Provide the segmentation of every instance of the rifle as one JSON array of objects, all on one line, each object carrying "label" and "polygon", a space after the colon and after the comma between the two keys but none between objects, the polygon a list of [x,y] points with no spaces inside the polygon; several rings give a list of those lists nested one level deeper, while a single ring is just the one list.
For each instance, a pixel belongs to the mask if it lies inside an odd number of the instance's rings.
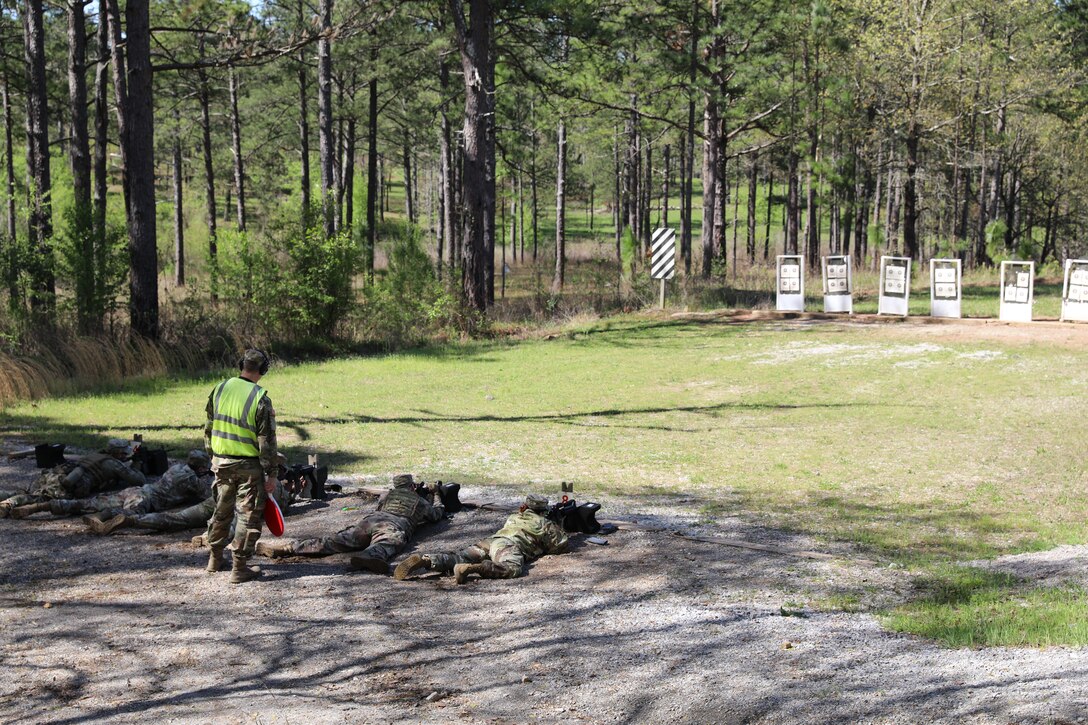
[{"label": "rifle", "polygon": [[[460,484],[454,483],[445,483],[438,481],[434,485],[438,492],[441,500],[446,512],[451,514],[456,513],[461,510],[463,506],[459,498]],[[425,482],[418,482],[415,487],[416,493],[426,500],[432,494],[432,488],[428,486]]]},{"label": "rifle", "polygon": [[310,486],[310,499],[327,500],[325,485],[328,478],[328,466],[318,466],[311,464],[296,464],[291,466],[280,466],[278,478],[285,483],[285,487],[293,493],[300,494],[308,483]]},{"label": "rifle", "polygon": [[597,534],[601,529],[601,524],[595,520],[596,513],[602,506],[598,503],[587,503],[579,504],[573,499],[563,496],[562,500],[552,505],[547,514],[547,518],[561,525],[565,531],[574,533]]}]

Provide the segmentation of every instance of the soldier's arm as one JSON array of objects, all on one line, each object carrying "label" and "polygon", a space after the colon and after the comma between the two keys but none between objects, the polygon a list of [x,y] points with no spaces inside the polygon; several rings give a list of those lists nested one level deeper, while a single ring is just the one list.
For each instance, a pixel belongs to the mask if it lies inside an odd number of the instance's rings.
[{"label": "soldier's arm", "polygon": [[544,529],[544,544],[545,552],[549,554],[556,554],[565,552],[569,544],[569,538],[567,534],[561,526],[548,519]]},{"label": "soldier's arm", "polygon": [[264,471],[266,476],[276,478],[278,474],[277,447],[275,412],[270,397],[266,394],[259,402],[256,413],[256,423],[260,465]]},{"label": "soldier's arm", "polygon": [[428,503],[426,507],[426,520],[429,522],[436,522],[442,520],[445,516],[445,509],[440,497],[436,491],[433,495],[433,503]]},{"label": "soldier's arm", "polygon": [[104,465],[119,479],[133,486],[144,486],[147,482],[144,474],[117,460],[106,461]]},{"label": "soldier's arm", "polygon": [[204,443],[205,451],[209,456],[213,456],[212,447],[212,429],[214,413],[214,387],[212,391],[209,395],[206,407],[206,423],[204,429]]}]

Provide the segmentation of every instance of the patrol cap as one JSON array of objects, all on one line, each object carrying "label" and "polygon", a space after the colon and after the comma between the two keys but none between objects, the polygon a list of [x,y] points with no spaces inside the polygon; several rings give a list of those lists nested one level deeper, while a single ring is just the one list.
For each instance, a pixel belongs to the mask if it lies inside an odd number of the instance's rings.
[{"label": "patrol cap", "polygon": [[109,454],[117,454],[119,453],[127,455],[131,454],[132,450],[128,441],[118,438],[110,438],[104,451]]},{"label": "patrol cap", "polygon": [[188,452],[187,461],[188,466],[194,470],[201,469],[209,469],[211,466],[211,461],[209,456],[204,450],[198,449],[194,449]]},{"label": "patrol cap", "polygon": [[548,509],[548,499],[544,496],[537,494],[528,494],[525,498],[523,504],[526,508],[526,509],[540,513],[545,513]]},{"label": "patrol cap", "polygon": [[400,474],[393,477],[393,484],[394,488],[409,488],[415,485],[413,477],[411,474]]},{"label": "patrol cap", "polygon": [[277,452],[276,459],[276,463],[286,468],[288,465],[288,460],[286,456],[281,452]]}]

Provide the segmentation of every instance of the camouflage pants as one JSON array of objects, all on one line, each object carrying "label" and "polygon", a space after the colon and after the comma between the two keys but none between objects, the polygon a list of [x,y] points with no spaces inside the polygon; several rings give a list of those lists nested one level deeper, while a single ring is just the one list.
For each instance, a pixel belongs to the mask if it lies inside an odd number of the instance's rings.
[{"label": "camouflage pants", "polygon": [[264,472],[255,460],[251,465],[236,466],[216,471],[216,480],[214,488],[215,508],[212,516],[208,523],[207,538],[210,549],[219,551],[223,550],[231,537],[231,524],[234,523],[233,549],[236,557],[251,558],[262,531],[264,508],[267,498],[264,488]]},{"label": "camouflage pants", "polygon": [[90,498],[74,499],[53,499],[49,501],[51,513],[58,516],[75,515],[85,513],[102,512],[114,515],[119,513],[132,514],[143,514],[150,510],[150,502],[142,487],[130,487],[117,492],[99,494]]},{"label": "camouflage pants", "polygon": [[[131,523],[132,527],[162,532],[172,532],[198,528],[206,525],[215,512],[215,502],[213,498],[209,498],[198,504],[181,509],[163,512],[148,513],[132,516]],[[232,528],[228,536],[234,536]]]},{"label": "camouflage pants", "polygon": [[480,563],[485,560],[490,560],[497,566],[501,578],[515,578],[523,575],[525,556],[514,542],[504,537],[492,537],[458,551],[433,554],[428,554],[433,570],[451,573],[456,564],[465,563]]},{"label": "camouflage pants", "polygon": [[59,498],[86,497],[90,495],[90,484],[89,477],[83,476],[74,487],[67,482],[67,475],[75,467],[71,465],[61,465],[42,473],[26,491],[9,492],[13,495],[3,497],[3,502],[14,508],[20,506],[43,502]]},{"label": "camouflage pants", "polygon": [[301,540],[293,543],[290,550],[293,555],[319,557],[340,553],[353,552],[362,550],[362,556],[387,561],[406,546],[412,532],[405,530],[404,519],[379,512],[375,512],[364,517],[355,524],[338,532],[333,536]]}]

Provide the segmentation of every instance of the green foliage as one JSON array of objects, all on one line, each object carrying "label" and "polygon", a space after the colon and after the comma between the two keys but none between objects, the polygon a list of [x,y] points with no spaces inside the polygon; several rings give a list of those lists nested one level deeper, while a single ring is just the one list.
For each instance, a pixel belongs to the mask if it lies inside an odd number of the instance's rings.
[{"label": "green foliage", "polygon": [[984,234],[987,256],[996,264],[1014,258],[1005,246],[1005,238],[1007,231],[1007,226],[1002,220],[995,220],[987,224]]},{"label": "green foliage", "polygon": [[127,232],[123,222],[107,218],[104,238],[98,238],[93,228],[91,209],[78,207],[73,204],[62,211],[63,223],[53,242],[59,262],[59,275],[71,281],[75,294],[64,301],[63,306],[74,309],[80,329],[85,333],[100,329],[104,318],[118,308],[118,298],[125,284],[128,266],[127,243]]},{"label": "green foliage", "polygon": [[356,319],[357,336],[386,348],[420,343],[456,323],[458,301],[454,294],[438,280],[431,260],[422,246],[419,230],[413,226],[405,226],[393,243],[389,256],[388,271],[364,291]]},{"label": "green foliage", "polygon": [[966,251],[969,245],[968,240],[959,240],[952,238],[941,238],[936,241],[935,256],[941,258],[954,258]]},{"label": "green foliage", "polygon": [[624,272],[628,277],[628,281],[635,279],[635,267],[638,256],[638,243],[635,238],[632,229],[629,227],[625,229],[621,238],[621,259]]}]

